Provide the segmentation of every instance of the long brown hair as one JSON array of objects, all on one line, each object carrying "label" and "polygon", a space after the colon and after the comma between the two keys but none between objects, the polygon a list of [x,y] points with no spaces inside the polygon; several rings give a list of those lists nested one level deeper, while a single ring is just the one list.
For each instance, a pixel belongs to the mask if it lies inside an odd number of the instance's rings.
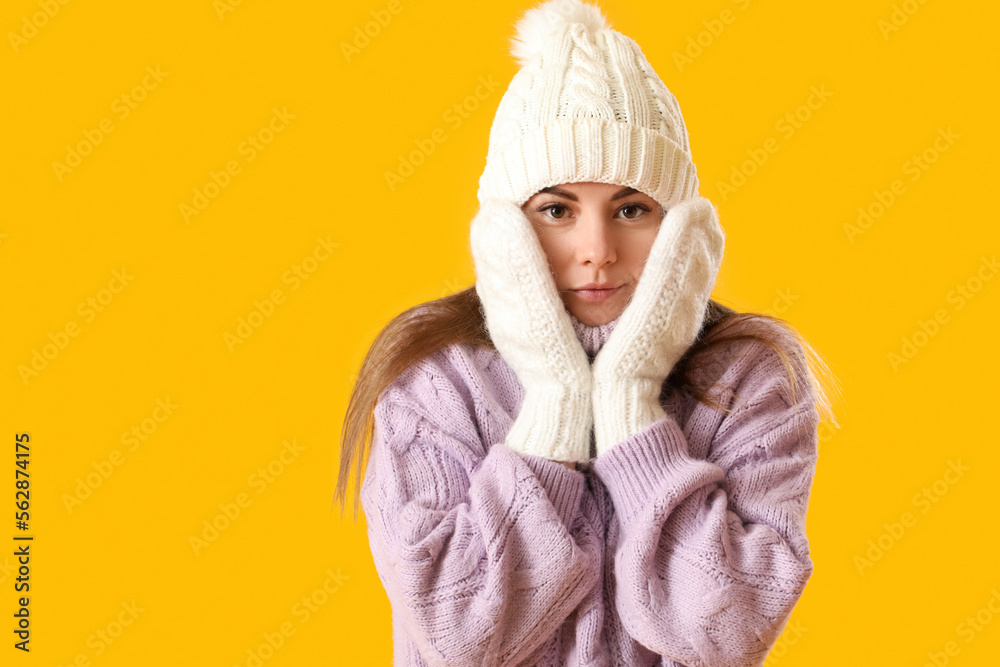
[{"label": "long brown hair", "polygon": [[[341,517],[345,506],[351,468],[357,459],[354,494],[354,517],[356,521],[363,471],[369,454],[374,425],[374,409],[383,390],[411,365],[438,350],[455,343],[470,343],[496,350],[487,330],[480,299],[473,286],[456,293],[409,308],[391,320],[376,337],[362,363],[347,409],[341,432],[341,453],[338,479],[333,504],[341,503]],[[822,358],[790,324],[780,318],[764,314],[738,312],[712,300],[697,339],[676,364],[664,384],[664,392],[674,389],[692,394],[699,402],[727,412],[726,407],[709,397],[707,388],[692,382],[692,358],[706,358],[701,353],[716,346],[741,340],[757,340],[773,349],[782,360],[789,376],[793,402],[798,391],[793,366],[783,345],[739,324],[761,317],[779,324],[803,346],[810,369],[810,379],[817,398],[817,408],[822,418],[837,424],[825,386],[830,386],[836,391],[835,378]]]}]

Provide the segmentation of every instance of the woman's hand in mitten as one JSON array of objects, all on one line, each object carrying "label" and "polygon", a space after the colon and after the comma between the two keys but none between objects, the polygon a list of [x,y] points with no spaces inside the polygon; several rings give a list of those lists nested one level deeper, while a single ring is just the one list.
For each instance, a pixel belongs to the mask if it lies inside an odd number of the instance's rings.
[{"label": "woman's hand in mitten", "polygon": [[598,456],[666,415],[659,401],[662,384],[678,360],[694,342],[702,324],[723,254],[724,237],[715,208],[709,200],[696,196],[669,209],[661,224],[636,288],[612,333],[597,355],[592,365],[595,437]]},{"label": "woman's hand in mitten", "polygon": [[575,333],[567,311],[559,295],[546,257],[530,221],[519,207],[503,200],[488,200],[482,204],[471,224],[470,239],[477,276],[476,289],[482,303],[488,330],[499,353],[514,371],[526,392],[521,407],[505,442],[513,450],[565,462],[589,461],[591,428],[593,424],[591,378],[589,360]]}]

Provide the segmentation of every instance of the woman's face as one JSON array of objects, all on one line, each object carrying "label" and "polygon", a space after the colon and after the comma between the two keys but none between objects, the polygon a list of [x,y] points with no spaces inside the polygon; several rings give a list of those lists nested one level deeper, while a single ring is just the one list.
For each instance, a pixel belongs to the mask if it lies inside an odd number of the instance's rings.
[{"label": "woman's face", "polygon": [[[631,299],[663,217],[663,211],[654,198],[630,188],[612,184],[586,182],[555,185],[541,190],[523,204],[522,209],[532,223],[544,251],[561,297],[568,311],[583,323],[592,326],[604,325],[618,317]],[[603,289],[582,289],[594,283]]]}]

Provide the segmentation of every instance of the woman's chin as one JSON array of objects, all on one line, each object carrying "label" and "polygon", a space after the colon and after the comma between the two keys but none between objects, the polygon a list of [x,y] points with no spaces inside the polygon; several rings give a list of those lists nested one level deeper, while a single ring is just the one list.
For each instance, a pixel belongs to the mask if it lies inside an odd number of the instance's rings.
[{"label": "woman's chin", "polygon": [[578,303],[568,307],[569,312],[578,320],[583,324],[587,326],[602,326],[611,322],[621,315],[623,310],[622,306],[608,303],[604,304],[588,303],[582,304]]}]

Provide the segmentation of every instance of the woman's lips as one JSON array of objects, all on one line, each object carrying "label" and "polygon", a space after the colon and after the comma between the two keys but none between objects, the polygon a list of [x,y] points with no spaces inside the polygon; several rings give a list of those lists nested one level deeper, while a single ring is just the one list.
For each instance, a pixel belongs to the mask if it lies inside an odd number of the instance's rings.
[{"label": "woman's lips", "polygon": [[622,288],[620,287],[605,289],[583,289],[573,290],[579,297],[586,301],[595,302],[603,301],[609,298],[618,292]]}]

